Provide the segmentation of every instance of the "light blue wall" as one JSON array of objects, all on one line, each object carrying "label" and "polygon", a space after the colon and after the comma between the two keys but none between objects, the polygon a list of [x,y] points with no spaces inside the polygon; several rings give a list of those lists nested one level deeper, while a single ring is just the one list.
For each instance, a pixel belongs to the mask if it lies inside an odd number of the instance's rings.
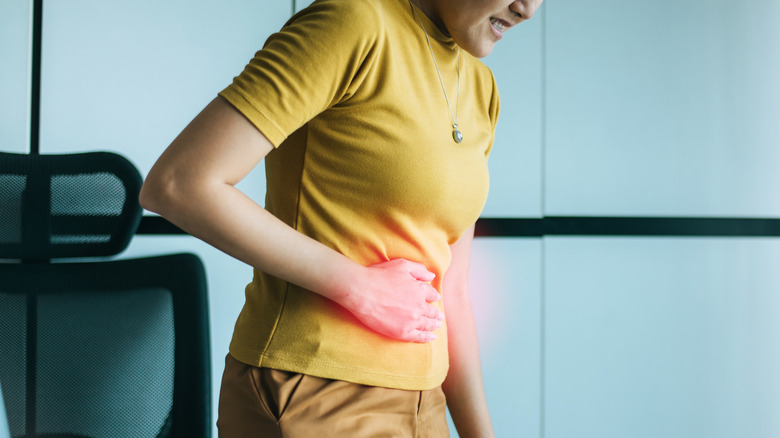
[{"label": "light blue wall", "polygon": [[[491,162],[491,193],[483,216],[536,217],[555,215],[737,216],[780,217],[780,123],[780,2],[757,0],[744,8],[726,0],[653,2],[549,0],[534,19],[509,32],[486,62],[493,68],[502,93],[502,112]],[[780,277],[775,266],[780,258],[780,239],[546,237],[541,239],[481,238],[474,243],[471,279],[489,402],[499,437],[780,437],[780,353]],[[106,150],[121,152],[146,173],[160,153],[192,117],[238,72],[271,32],[305,4],[264,0],[106,2],[95,0],[46,1],[44,15],[41,133],[42,153]],[[188,236],[138,236],[122,257],[182,251],[198,253],[206,263],[210,294],[215,407],[223,360],[251,269]],[[29,147],[30,1],[0,1],[0,150],[22,152]],[[240,184],[249,195],[262,203],[264,179],[261,167]]]},{"label": "light blue wall", "polygon": [[31,1],[1,1],[0,6],[0,150],[12,152],[26,152],[29,148],[29,112],[30,63]]},{"label": "light blue wall", "polygon": [[545,149],[545,202],[547,215],[780,216],[780,200],[775,190],[780,184],[780,123],[780,1],[758,0],[746,3],[723,0],[698,1],[661,0],[649,2],[610,0],[587,2],[558,0],[547,2]]},{"label": "light blue wall", "polygon": [[780,239],[567,238],[545,238],[545,365],[544,372],[546,437],[719,438],[780,436],[780,344]]},{"label": "light blue wall", "polygon": [[[780,1],[762,0],[743,4],[722,0],[704,2],[666,0],[651,2],[556,0],[546,4],[544,99],[544,215],[780,217],[780,80]],[[780,277],[778,271],[780,239],[550,237],[543,239],[542,338],[543,436],[548,438],[579,437],[780,437],[780,422],[773,413],[780,411]]]}]

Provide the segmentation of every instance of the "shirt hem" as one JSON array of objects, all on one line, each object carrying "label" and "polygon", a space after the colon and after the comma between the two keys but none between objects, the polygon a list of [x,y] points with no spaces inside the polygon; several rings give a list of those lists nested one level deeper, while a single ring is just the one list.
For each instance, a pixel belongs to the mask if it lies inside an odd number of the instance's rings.
[{"label": "shirt hem", "polygon": [[399,374],[369,369],[347,367],[336,364],[309,360],[311,359],[298,360],[293,357],[280,358],[268,353],[262,354],[255,351],[239,351],[231,347],[230,354],[239,361],[252,366],[269,368],[309,375],[322,378],[345,381],[362,385],[408,390],[428,390],[436,388],[442,384],[447,374],[448,366],[441,370],[434,370],[430,375],[422,377]]}]

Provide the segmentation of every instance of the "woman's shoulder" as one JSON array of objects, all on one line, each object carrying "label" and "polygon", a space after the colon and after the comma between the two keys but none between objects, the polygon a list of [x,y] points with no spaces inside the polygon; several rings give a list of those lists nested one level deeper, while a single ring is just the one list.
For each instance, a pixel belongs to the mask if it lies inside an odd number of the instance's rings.
[{"label": "woman's shoulder", "polygon": [[464,63],[467,70],[466,74],[470,74],[475,83],[474,85],[488,89],[492,89],[496,87],[496,83],[494,75],[490,67],[484,63],[482,59],[477,58],[469,54],[462,49],[460,54],[466,58]]},{"label": "woman's shoulder", "polygon": [[356,28],[372,25],[381,20],[388,12],[393,3],[397,3],[397,0],[315,0],[311,4],[294,15],[288,22],[288,24],[295,22],[303,17],[310,18],[315,18],[333,23],[334,25],[339,23]]},{"label": "woman's shoulder", "polygon": [[403,5],[408,4],[408,0],[315,0],[314,2],[291,17],[279,33],[284,34],[297,34],[309,41],[318,40],[329,45],[340,44],[353,45],[353,44],[373,46],[398,30],[398,25],[404,12]]},{"label": "woman's shoulder", "polygon": [[494,122],[497,118],[500,105],[500,99],[498,86],[493,71],[482,60],[471,55],[462,50],[460,54],[465,54],[466,59],[465,66],[466,70],[465,74],[470,78],[468,81],[468,92],[472,93],[476,98],[478,102],[484,102],[485,107]]}]

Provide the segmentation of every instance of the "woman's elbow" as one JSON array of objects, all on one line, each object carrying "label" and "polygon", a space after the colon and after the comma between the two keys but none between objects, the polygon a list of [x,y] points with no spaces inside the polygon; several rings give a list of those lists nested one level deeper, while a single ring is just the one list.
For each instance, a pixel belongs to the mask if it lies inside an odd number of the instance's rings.
[{"label": "woman's elbow", "polygon": [[170,207],[174,205],[177,197],[175,194],[176,190],[175,188],[176,184],[173,178],[160,176],[157,172],[152,171],[147,177],[142,185],[139,197],[139,202],[142,207],[147,210],[165,216],[166,214],[166,207]]},{"label": "woman's elbow", "polygon": [[156,198],[157,198],[155,190],[150,187],[150,182],[147,178],[144,182],[141,188],[138,199],[141,206],[145,209],[149,211],[157,213],[157,207],[156,207],[159,203]]}]

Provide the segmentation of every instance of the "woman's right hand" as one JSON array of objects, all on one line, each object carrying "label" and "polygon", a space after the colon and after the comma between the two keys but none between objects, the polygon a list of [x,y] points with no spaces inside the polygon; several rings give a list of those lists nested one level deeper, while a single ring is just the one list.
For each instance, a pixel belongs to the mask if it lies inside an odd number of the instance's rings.
[{"label": "woman's right hand", "polygon": [[437,336],[432,332],[440,327],[444,318],[443,313],[430,303],[442,299],[439,293],[430,283],[436,276],[422,264],[403,259],[395,259],[366,267],[361,278],[355,279],[353,290],[339,298],[339,303],[351,312],[362,322],[371,329],[381,334],[401,341],[423,343],[433,341]]}]

